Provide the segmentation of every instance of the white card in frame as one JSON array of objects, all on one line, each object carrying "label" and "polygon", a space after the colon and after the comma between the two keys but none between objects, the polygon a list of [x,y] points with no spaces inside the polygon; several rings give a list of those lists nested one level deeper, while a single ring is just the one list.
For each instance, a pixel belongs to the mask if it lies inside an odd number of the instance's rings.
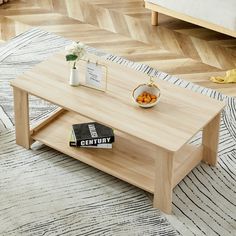
[{"label": "white card in frame", "polygon": [[108,70],[107,66],[100,63],[96,61],[92,61],[89,59],[87,60],[81,59],[79,65],[85,69],[83,77],[80,73],[80,85],[88,87],[105,92],[107,89],[107,76]]}]

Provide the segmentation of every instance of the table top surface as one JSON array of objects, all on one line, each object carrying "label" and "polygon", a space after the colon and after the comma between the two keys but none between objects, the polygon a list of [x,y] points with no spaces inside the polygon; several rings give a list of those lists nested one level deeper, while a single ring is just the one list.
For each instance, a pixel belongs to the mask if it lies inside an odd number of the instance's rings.
[{"label": "table top surface", "polygon": [[[106,92],[99,91],[82,86],[74,87],[70,86],[68,82],[69,76],[69,67],[64,58],[64,53],[59,53],[39,64],[13,81],[11,85],[28,92],[28,93],[44,99],[60,106],[68,110],[74,111],[82,115],[136,137],[170,151],[177,151],[221,111],[225,105],[225,103],[174,85],[168,82],[157,79],[157,83],[161,91],[161,98],[159,103],[154,107],[146,109],[138,106],[132,100],[131,94],[134,88],[143,83],[147,83],[149,79],[147,75],[124,66],[108,61],[102,62],[108,66],[108,87]],[[79,69],[82,74],[85,73],[85,66],[80,65]]]}]

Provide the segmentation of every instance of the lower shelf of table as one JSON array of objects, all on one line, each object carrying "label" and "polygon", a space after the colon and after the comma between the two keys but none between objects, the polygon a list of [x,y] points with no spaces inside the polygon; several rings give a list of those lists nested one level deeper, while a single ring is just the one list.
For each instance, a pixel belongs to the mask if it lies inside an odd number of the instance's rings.
[{"label": "lower shelf of table", "polygon": [[154,169],[153,160],[149,157],[151,153],[147,154],[145,152],[149,147],[143,148],[140,141],[125,134],[117,131],[115,131],[115,137],[116,139],[112,149],[94,149],[70,147],[68,143],[72,124],[87,122],[92,121],[73,112],[64,111],[50,122],[32,134],[32,138],[45,144],[57,150],[81,161],[96,168],[121,179],[145,190],[152,193],[154,190]]},{"label": "lower shelf of table", "polygon": [[[43,143],[48,146],[83,162],[100,170],[116,177],[151,193],[154,193],[155,166],[155,162],[153,158],[156,154],[156,147],[151,144],[144,142],[139,139],[124,133],[115,130],[115,137],[116,139],[112,149],[94,149],[70,147],[68,143],[71,130],[71,125],[77,123],[90,122],[91,120],[73,112],[68,111],[64,111],[49,122],[32,132],[32,138]],[[195,147],[190,147],[189,145],[181,151],[179,159],[177,157],[174,167],[174,174],[173,178],[175,179],[173,187],[193,168],[199,163],[201,157],[193,159],[195,161],[188,161],[188,157],[192,153],[202,152],[200,149],[196,152]],[[184,154],[185,158],[180,157]]]}]

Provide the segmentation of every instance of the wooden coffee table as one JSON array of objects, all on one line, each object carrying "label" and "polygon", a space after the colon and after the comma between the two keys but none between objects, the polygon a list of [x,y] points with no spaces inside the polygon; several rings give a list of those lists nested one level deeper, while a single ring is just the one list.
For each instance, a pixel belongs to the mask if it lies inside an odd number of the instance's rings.
[{"label": "wooden coffee table", "polygon": [[[106,61],[109,68],[108,75],[108,89],[106,93],[81,86],[72,88],[68,83],[69,72],[67,63],[64,59],[64,54],[60,53],[39,64],[12,82],[14,94],[16,143],[28,149],[35,140],[39,141],[55,149],[129,183],[154,194],[154,206],[167,213],[171,213],[172,199],[172,189],[196,166],[202,161],[216,166],[219,131],[219,127],[221,112],[225,105],[224,103],[186,89],[181,88],[161,80],[157,81],[161,91],[161,100],[155,107],[148,109],[141,108],[132,102],[131,95],[132,90],[139,84],[148,81],[148,76],[121,65]],[[111,150],[97,149],[88,149],[69,147],[68,138],[73,123],[97,121],[115,129],[116,140]],[[29,112],[28,97],[29,93],[62,107],[32,129],[29,124]],[[193,146],[188,143],[191,138],[201,130],[203,137],[201,146]],[[84,73],[84,68],[80,67],[81,73]]]}]

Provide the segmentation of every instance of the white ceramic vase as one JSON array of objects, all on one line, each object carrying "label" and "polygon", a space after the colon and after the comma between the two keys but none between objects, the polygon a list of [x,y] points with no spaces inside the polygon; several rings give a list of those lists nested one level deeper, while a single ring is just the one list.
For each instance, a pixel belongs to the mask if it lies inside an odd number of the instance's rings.
[{"label": "white ceramic vase", "polygon": [[79,84],[79,72],[77,68],[71,68],[70,74],[69,83],[71,86],[78,86]]}]

